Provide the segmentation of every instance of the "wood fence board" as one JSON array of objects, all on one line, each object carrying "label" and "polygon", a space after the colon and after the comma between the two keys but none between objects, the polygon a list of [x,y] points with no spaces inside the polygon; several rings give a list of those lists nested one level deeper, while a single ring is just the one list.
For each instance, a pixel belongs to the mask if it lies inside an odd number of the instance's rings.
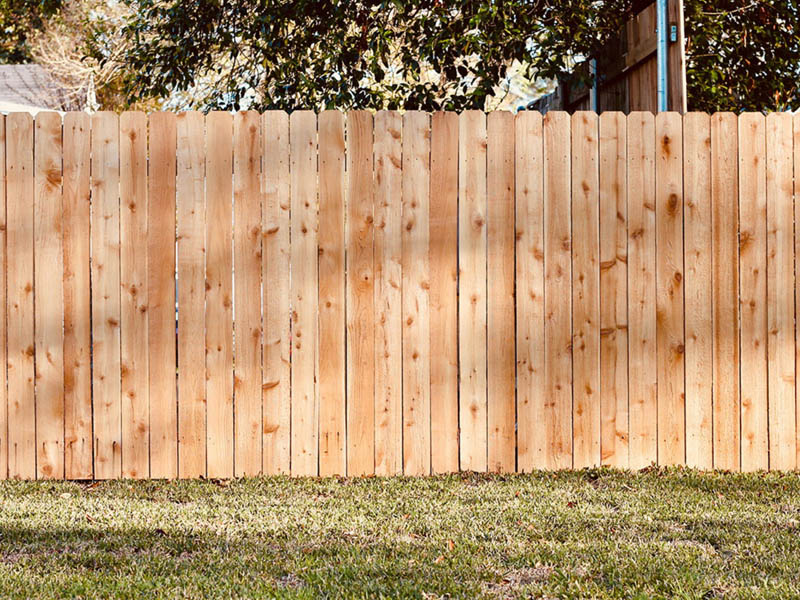
[{"label": "wood fence board", "polygon": [[517,470],[525,472],[546,467],[546,453],[544,355],[545,341],[544,322],[544,233],[542,116],[539,112],[521,111],[515,117],[515,177],[516,281],[517,443]]},{"label": "wood fence board", "polygon": [[374,298],[374,273],[373,250],[374,233],[373,194],[373,116],[366,111],[352,111],[347,114],[347,164],[348,178],[346,228],[347,371],[347,475],[361,475],[375,473],[375,421],[374,385],[375,381]]},{"label": "wood fence board", "polygon": [[319,416],[316,381],[317,375],[317,311],[318,307],[317,272],[318,251],[317,246],[318,217],[317,180],[317,128],[316,115],[311,111],[295,111],[290,116],[291,178],[291,291],[292,337],[292,356],[291,465],[293,475],[316,475],[318,467],[318,438]]},{"label": "wood fence board", "polygon": [[147,222],[148,232],[147,256],[149,385],[150,421],[150,473],[152,478],[173,478],[178,476],[177,415],[175,276],[176,265],[175,246],[176,210],[176,116],[170,113],[159,112],[149,115],[149,168]]},{"label": "wood fence board", "polygon": [[634,112],[629,115],[627,121],[628,191],[628,275],[629,337],[628,341],[629,423],[630,432],[629,447],[629,467],[639,469],[657,461],[657,362],[656,299],[656,218],[655,163],[655,120],[650,112]]},{"label": "wood fence board", "polygon": [[205,321],[205,191],[204,187],[205,167],[205,121],[201,112],[187,111],[179,114],[177,120],[177,176],[176,180],[178,283],[178,413],[179,478],[194,478],[206,476],[206,434]]},{"label": "wood fence board", "polygon": [[572,468],[572,357],[571,248],[572,242],[571,219],[571,174],[570,117],[566,113],[550,111],[543,119],[544,147],[544,234],[545,336],[544,365],[545,387],[545,468]]},{"label": "wood fence board", "polygon": [[458,265],[457,234],[458,210],[458,115],[441,111],[432,114],[431,125],[429,244],[430,289],[429,293],[430,319],[430,359],[431,434],[432,444],[431,468],[434,473],[455,472],[459,467],[458,411],[458,333],[457,306]]},{"label": "wood fence board", "polygon": [[572,200],[571,207],[572,229],[572,319],[573,395],[573,467],[580,468],[599,465],[601,424],[600,403],[600,379],[599,228],[598,133],[598,119],[595,113],[580,111],[572,114]]},{"label": "wood fence board", "polygon": [[90,259],[90,119],[88,114],[81,112],[71,112],[64,115],[63,134],[62,220],[64,320],[64,386],[65,478],[70,479],[89,479],[93,477],[91,364]]},{"label": "wood fence board", "polygon": [[657,232],[656,301],[658,408],[658,460],[660,464],[681,464],[685,462],[684,330],[683,239],[682,124],[680,115],[673,113],[659,113],[656,117],[656,228]]},{"label": "wood fence board", "polygon": [[121,477],[121,385],[120,324],[121,318],[120,295],[120,209],[119,182],[119,118],[114,112],[99,112],[92,115],[92,160],[91,164],[92,216],[91,222],[92,240],[92,353],[95,477],[99,479]]},{"label": "wood fence board", "polygon": [[627,176],[626,119],[620,111],[600,114],[599,125],[599,164],[600,290],[600,365],[601,463],[625,469],[628,465],[628,315],[627,292],[627,247],[628,243],[626,181]]},{"label": "wood fence board", "polygon": [[8,447],[8,474],[9,478],[36,479],[36,471],[34,380],[34,154],[33,150],[34,138],[33,119],[26,113],[11,113],[6,118],[6,134],[7,266],[7,311]]},{"label": "wood fence board", "polygon": [[234,473],[233,342],[233,261],[232,238],[233,216],[232,176],[233,170],[233,118],[230,113],[213,111],[207,114],[205,139],[206,157],[206,205],[205,238],[206,250],[205,273],[205,349],[207,434],[207,472],[209,477],[230,478]]},{"label": "wood fence board", "polygon": [[712,216],[713,253],[712,258],[713,377],[714,403],[714,468],[737,471],[740,467],[740,431],[738,315],[738,187],[736,162],[737,152],[737,119],[732,113],[716,113],[711,118]]},{"label": "wood fence board", "polygon": [[428,475],[431,470],[430,401],[429,243],[430,143],[430,117],[421,111],[410,111],[403,114],[402,181],[402,346],[403,473],[407,475]]},{"label": "wood fence board", "polygon": [[739,237],[739,263],[740,283],[738,292],[740,316],[739,340],[742,359],[741,368],[741,422],[742,434],[741,457],[743,470],[755,470],[768,467],[767,442],[767,324],[767,240],[767,218],[765,134],[765,121],[762,113],[745,113],[739,120],[739,137],[741,141],[738,162],[739,188],[741,192],[739,207],[741,222]]},{"label": "wood fence board", "polygon": [[[795,265],[793,219],[793,178],[800,177],[800,173],[793,172],[793,153],[792,116],[788,113],[770,113],[766,118],[766,161],[766,194],[767,226],[767,264],[768,360],[769,378],[768,382],[769,398],[763,405],[749,408],[759,409],[757,427],[753,427],[755,436],[753,440],[747,438],[744,387],[744,374],[745,356],[742,350],[742,469],[765,468],[788,470],[796,469],[796,428],[795,383],[796,379],[794,326],[795,320],[794,293]],[[757,445],[759,462],[746,464],[744,450],[747,445]],[[747,141],[740,138],[740,157]],[[740,223],[745,224],[745,217],[742,213]],[[740,190],[740,198],[744,196],[744,190]]]},{"label": "wood fence board", "polygon": [[486,378],[487,356],[487,326],[486,297],[487,287],[486,238],[487,201],[486,194],[486,117],[483,112],[471,110],[461,113],[459,120],[459,313],[460,415],[460,465],[463,470],[483,471],[487,470],[487,383]]},{"label": "wood fence board", "polygon": [[488,457],[489,470],[497,472],[512,472],[516,470],[516,412],[515,345],[508,342],[515,339],[515,209],[514,200],[515,178],[515,128],[514,115],[506,110],[489,113],[487,118],[487,277],[491,284],[487,286],[487,391]]},{"label": "wood fence board", "polygon": [[684,208],[685,325],[686,431],[686,461],[689,466],[702,469],[711,469],[713,465],[712,440],[712,387],[711,245],[710,156],[710,117],[703,113],[689,113],[684,118]]},{"label": "wood fence board", "polygon": [[[263,411],[264,415],[263,456],[265,474],[289,473],[291,464],[291,375],[290,352],[291,337],[290,296],[290,172],[289,117],[284,111],[264,112],[262,125],[263,149],[263,188],[264,192],[263,223],[263,259],[262,263],[264,336],[263,340]],[[325,259],[320,255],[321,270]],[[322,295],[322,278],[320,283]]]},{"label": "wood fence board", "polygon": [[149,476],[149,419],[148,380],[147,255],[147,118],[144,112],[123,112],[120,117],[120,230],[121,314],[121,417],[122,439],[122,473],[124,478],[145,478]]},{"label": "wood fence board", "polygon": [[236,113],[234,119],[234,312],[235,359],[234,390],[235,427],[234,476],[258,475],[262,470],[262,433],[261,310],[261,261],[262,257],[261,212],[261,157],[262,153],[261,122],[257,112],[249,111]]},{"label": "wood fence board", "polygon": [[64,478],[64,420],[63,337],[62,320],[63,314],[61,229],[62,135],[61,117],[57,112],[38,112],[35,121],[34,145],[35,149],[34,248],[34,290],[43,291],[35,297],[35,311],[36,421],[37,479]]},{"label": "wood fence board", "polygon": [[[794,161],[794,210],[795,224],[800,223],[800,175],[800,140],[800,114],[794,114],[793,119],[793,139]],[[797,278],[800,268],[798,268],[798,260],[800,260],[800,233],[796,229],[795,234],[795,278]],[[800,361],[800,328],[795,327],[795,368],[797,372]],[[796,424],[796,465],[800,465],[800,424]],[[795,385],[796,399],[795,416],[800,415],[800,385]],[[800,294],[795,293],[795,316],[800,315]]]},{"label": "wood fence board", "polygon": [[403,465],[403,306],[402,302],[403,272],[402,267],[403,237],[401,233],[403,222],[403,116],[394,111],[378,111],[374,119],[374,205],[375,215],[374,244],[375,362],[375,472],[379,475],[391,475],[402,473]]},{"label": "wood fence board", "polygon": [[6,229],[6,154],[5,115],[0,115],[0,263],[3,267],[0,271],[0,321],[0,481],[8,478],[8,416],[7,361],[6,290]]}]

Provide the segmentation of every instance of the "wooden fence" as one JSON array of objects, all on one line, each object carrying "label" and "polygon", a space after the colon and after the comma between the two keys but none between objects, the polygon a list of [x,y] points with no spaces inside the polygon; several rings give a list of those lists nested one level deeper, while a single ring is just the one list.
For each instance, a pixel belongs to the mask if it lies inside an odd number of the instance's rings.
[{"label": "wooden fence", "polygon": [[794,263],[800,244],[800,115],[635,113],[519,113],[325,112],[259,113],[74,114],[0,115],[1,300],[6,318],[0,334],[0,458],[1,478],[224,477],[276,472],[302,475],[425,474],[459,470],[505,471],[609,465],[638,468],[654,463],[738,470],[797,468],[799,387],[794,383],[800,350]]}]

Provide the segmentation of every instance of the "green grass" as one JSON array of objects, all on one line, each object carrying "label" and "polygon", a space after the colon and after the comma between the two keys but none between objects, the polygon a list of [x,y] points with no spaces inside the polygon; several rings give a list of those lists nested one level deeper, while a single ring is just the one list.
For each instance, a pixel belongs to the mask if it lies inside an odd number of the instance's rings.
[{"label": "green grass", "polygon": [[109,482],[101,484],[0,482],[0,597],[181,597],[340,597],[765,598],[800,598],[800,476],[775,474],[701,474],[686,470],[653,470],[634,474],[603,470],[501,477],[471,475],[418,479],[253,479],[224,482]]}]

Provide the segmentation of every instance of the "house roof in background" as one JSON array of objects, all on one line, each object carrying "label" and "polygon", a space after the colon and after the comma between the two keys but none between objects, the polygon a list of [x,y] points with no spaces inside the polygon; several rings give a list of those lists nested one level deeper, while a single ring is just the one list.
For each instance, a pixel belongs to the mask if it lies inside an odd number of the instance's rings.
[{"label": "house roof in background", "polygon": [[28,112],[35,113],[44,110],[64,111],[70,108],[70,103],[64,91],[42,66],[35,64],[19,64],[15,65],[0,65],[0,112]]}]

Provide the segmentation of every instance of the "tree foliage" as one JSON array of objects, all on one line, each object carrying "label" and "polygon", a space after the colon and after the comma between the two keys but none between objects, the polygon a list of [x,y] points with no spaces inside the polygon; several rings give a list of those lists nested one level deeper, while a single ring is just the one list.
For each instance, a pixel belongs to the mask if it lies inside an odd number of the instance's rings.
[{"label": "tree foliage", "polygon": [[47,19],[58,13],[63,0],[0,0],[0,63],[19,63],[30,62],[31,58],[29,39],[30,35],[43,27]]}]

